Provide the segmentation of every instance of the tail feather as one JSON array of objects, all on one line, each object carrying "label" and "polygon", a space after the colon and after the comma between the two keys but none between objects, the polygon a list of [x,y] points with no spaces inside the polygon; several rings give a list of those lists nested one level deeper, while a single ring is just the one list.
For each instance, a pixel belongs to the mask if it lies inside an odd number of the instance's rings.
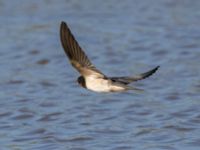
[{"label": "tail feather", "polygon": [[131,90],[141,92],[145,92],[143,91],[145,90],[141,89],[135,87],[129,86],[128,85],[127,90]]},{"label": "tail feather", "polygon": [[131,86],[124,84],[119,83],[115,83],[116,86],[122,87],[126,90],[130,90],[143,92],[145,90],[141,89]]}]

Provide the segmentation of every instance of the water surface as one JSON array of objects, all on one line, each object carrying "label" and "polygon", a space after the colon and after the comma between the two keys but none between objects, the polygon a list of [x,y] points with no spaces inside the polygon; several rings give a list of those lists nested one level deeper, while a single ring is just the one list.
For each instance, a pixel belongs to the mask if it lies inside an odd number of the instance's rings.
[{"label": "water surface", "polygon": [[[200,62],[200,8],[200,1],[180,1],[166,0],[162,1],[156,0],[152,1],[126,0],[122,1],[114,0],[105,1],[79,0],[58,0],[28,1],[24,0],[12,1],[0,0],[0,46],[0,66],[1,70],[0,77],[0,144],[2,150],[103,150],[198,150],[200,146]],[[59,40],[59,25],[62,20],[67,22],[75,36],[94,64],[107,75],[130,75],[144,72],[158,65],[162,66],[157,73],[149,79],[132,84],[145,90],[144,94],[131,92],[110,94],[99,94],[88,91],[79,87],[76,81],[78,74],[71,66],[64,53]]]}]

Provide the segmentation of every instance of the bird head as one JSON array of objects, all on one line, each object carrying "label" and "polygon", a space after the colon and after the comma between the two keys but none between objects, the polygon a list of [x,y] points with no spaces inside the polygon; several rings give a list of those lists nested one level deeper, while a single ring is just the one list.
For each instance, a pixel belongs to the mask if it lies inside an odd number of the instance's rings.
[{"label": "bird head", "polygon": [[85,88],[86,88],[85,78],[83,76],[79,76],[81,77],[78,77],[77,81],[79,84],[81,86]]}]

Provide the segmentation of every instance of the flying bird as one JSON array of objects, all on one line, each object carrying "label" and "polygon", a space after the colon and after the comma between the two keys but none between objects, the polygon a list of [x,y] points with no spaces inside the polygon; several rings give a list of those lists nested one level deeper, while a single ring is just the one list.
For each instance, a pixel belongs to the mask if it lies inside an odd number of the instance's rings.
[{"label": "flying bird", "polygon": [[78,43],[71,32],[68,26],[65,22],[61,22],[60,31],[60,35],[61,43],[63,47],[65,52],[69,59],[72,65],[72,66],[82,75],[78,77],[77,81],[81,87],[88,89],[95,92],[120,92],[130,90],[142,90],[137,88],[128,85],[130,84],[130,83],[147,78],[148,77],[155,73],[159,67],[160,66],[158,66],[151,70],[141,74],[134,76],[113,77],[109,77],[104,74],[94,66]]}]

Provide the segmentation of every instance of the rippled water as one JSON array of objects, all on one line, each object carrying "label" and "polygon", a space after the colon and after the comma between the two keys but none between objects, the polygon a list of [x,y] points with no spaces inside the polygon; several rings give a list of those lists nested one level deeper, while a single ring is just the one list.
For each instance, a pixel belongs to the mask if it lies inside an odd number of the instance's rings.
[{"label": "rippled water", "polygon": [[[143,1],[137,0],[127,0],[121,1],[117,0],[99,1],[87,0],[83,1],[77,0],[58,0],[28,1],[24,0],[12,1],[0,0],[0,48],[0,107],[0,149],[5,150],[131,150],[199,150],[200,146],[200,19],[200,1],[196,0],[191,1],[187,0],[180,1],[168,0],[147,0]],[[135,86],[145,89],[145,93],[132,93],[134,92],[103,94],[94,93],[79,87],[76,82],[78,74],[70,65],[61,46],[59,39],[59,25],[62,20],[68,22],[72,31],[94,64],[107,75],[129,75],[144,72],[158,65],[162,66],[157,73],[150,78],[134,84]]]}]

